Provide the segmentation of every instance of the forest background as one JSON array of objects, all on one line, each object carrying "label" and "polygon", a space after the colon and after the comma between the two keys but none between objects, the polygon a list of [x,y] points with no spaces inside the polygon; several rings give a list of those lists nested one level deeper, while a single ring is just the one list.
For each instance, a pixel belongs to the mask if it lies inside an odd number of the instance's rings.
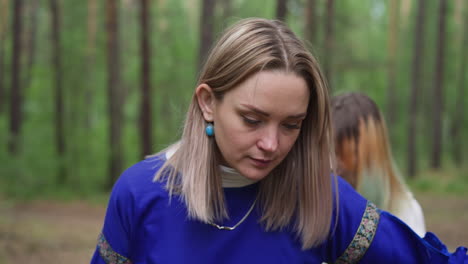
[{"label": "forest background", "polygon": [[[277,18],[284,21],[307,42],[310,49],[318,58],[329,82],[331,95],[349,91],[363,91],[376,101],[386,117],[395,161],[416,194],[450,200],[468,198],[468,115],[464,107],[468,100],[467,92],[468,2],[461,0],[285,0],[271,1],[249,0],[81,0],[0,0],[0,209],[9,210],[20,204],[24,207],[37,201],[83,201],[100,206],[105,204],[111,186],[124,169],[147,155],[161,150],[179,137],[183,118],[197,80],[197,74],[208,50],[223,29],[242,18],[251,17]],[[465,215],[468,209],[465,202],[460,213]]]}]

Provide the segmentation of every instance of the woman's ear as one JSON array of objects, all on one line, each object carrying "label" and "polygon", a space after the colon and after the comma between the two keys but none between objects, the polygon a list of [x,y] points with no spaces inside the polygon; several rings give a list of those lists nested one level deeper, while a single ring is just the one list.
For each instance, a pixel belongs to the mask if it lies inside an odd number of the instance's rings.
[{"label": "woman's ear", "polygon": [[203,116],[206,122],[213,122],[214,119],[213,116],[215,101],[214,95],[212,90],[210,86],[204,83],[202,84],[201,84],[197,87],[195,92],[200,109],[202,110]]}]

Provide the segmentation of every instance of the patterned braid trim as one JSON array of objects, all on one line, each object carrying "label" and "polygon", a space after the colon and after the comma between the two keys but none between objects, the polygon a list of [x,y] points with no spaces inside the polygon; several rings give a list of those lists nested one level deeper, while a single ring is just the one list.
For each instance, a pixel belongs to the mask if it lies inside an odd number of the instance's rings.
[{"label": "patterned braid trim", "polygon": [[336,260],[335,264],[346,264],[357,263],[364,255],[371,244],[375,235],[379,223],[380,217],[380,210],[372,203],[368,201],[367,205],[360,224],[356,233],[353,239],[347,248],[341,256]]},{"label": "patterned braid trim", "polygon": [[100,255],[107,264],[132,264],[132,262],[127,258],[115,252],[107,241],[102,233],[98,236],[98,240],[97,247],[98,245]]}]

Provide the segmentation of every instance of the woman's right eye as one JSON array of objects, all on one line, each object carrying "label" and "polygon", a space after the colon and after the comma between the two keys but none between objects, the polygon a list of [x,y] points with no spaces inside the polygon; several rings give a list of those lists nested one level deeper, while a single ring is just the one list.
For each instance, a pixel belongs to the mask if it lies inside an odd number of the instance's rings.
[{"label": "woman's right eye", "polygon": [[243,119],[246,124],[253,125],[259,124],[261,122],[258,120],[254,119],[243,116]]}]

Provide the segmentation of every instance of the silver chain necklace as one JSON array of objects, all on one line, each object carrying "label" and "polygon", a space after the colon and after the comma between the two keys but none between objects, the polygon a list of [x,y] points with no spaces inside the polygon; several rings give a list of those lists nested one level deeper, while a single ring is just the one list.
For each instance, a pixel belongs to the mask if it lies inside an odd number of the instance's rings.
[{"label": "silver chain necklace", "polygon": [[255,205],[257,201],[258,197],[257,197],[246,214],[244,215],[242,219],[233,226],[232,227],[226,226],[222,226],[215,223],[209,222],[209,224],[219,229],[220,230],[226,230],[231,231],[237,228],[241,223],[245,221],[245,220],[250,214],[255,206]]}]

